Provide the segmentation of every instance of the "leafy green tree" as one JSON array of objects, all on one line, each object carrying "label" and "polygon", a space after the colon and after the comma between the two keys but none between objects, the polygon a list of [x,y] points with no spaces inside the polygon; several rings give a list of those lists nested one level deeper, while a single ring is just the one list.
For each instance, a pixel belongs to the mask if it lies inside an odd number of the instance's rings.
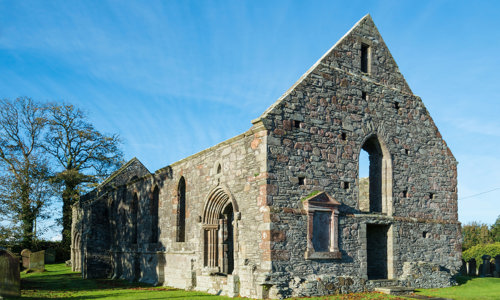
[{"label": "leafy green tree", "polygon": [[493,239],[487,224],[476,222],[472,222],[462,226],[462,236],[463,240],[462,249],[465,250],[477,245],[493,243]]},{"label": "leafy green tree", "polygon": [[45,158],[45,154],[40,144],[42,134],[47,123],[45,106],[25,97],[13,100],[5,99],[0,100],[0,215],[3,222],[2,227],[6,238],[14,239],[20,236],[23,246],[28,248],[32,246],[35,235],[36,221],[41,215],[42,210],[48,203],[51,198],[50,189],[47,190],[47,180],[50,174],[50,169]]},{"label": "leafy green tree", "polygon": [[500,242],[500,215],[499,215],[496,220],[496,221],[491,227],[490,231],[492,238],[494,242]]},{"label": "leafy green tree", "polygon": [[48,109],[49,129],[45,138],[45,149],[54,159],[59,168],[54,180],[62,185],[62,199],[63,203],[62,216],[62,239],[64,247],[69,247],[71,239],[71,226],[72,214],[71,205],[77,201],[81,192],[99,180],[108,176],[122,164],[122,152],[119,147],[121,142],[117,135],[104,135],[95,129],[84,112],[74,106],[66,104],[51,104]]}]

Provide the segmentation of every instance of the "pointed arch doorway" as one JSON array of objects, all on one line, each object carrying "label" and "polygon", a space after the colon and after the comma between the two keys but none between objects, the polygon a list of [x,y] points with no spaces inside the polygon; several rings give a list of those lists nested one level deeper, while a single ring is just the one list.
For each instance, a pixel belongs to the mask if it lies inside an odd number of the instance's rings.
[{"label": "pointed arch doorway", "polygon": [[234,267],[234,246],[235,242],[234,225],[234,216],[237,209],[228,193],[222,187],[216,187],[209,195],[204,207],[203,218],[203,238],[204,240],[203,247],[204,266],[212,273],[217,273],[227,275],[232,274]]}]

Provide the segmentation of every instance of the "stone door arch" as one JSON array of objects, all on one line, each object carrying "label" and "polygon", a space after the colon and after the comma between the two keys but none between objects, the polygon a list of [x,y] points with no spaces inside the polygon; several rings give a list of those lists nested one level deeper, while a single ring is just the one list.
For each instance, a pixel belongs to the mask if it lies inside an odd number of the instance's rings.
[{"label": "stone door arch", "polygon": [[203,259],[206,270],[213,274],[232,274],[234,269],[235,253],[234,249],[235,241],[235,217],[237,210],[236,204],[228,192],[223,188],[218,186],[210,192],[204,207],[202,220],[203,240]]}]

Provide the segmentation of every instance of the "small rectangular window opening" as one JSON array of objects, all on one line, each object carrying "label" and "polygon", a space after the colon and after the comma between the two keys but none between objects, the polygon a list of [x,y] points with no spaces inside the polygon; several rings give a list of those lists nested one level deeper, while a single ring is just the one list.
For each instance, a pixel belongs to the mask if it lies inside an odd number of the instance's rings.
[{"label": "small rectangular window opening", "polygon": [[292,123],[294,124],[292,124],[294,128],[298,128],[296,129],[300,128],[300,126],[301,122],[296,120],[292,120]]},{"label": "small rectangular window opening", "polygon": [[403,198],[407,198],[407,190],[404,190],[403,193]]},{"label": "small rectangular window opening", "polygon": [[344,181],[343,183],[342,181],[342,188],[345,189],[349,189],[349,182]]},{"label": "small rectangular window opening", "polygon": [[345,141],[346,139],[346,134],[347,133],[343,132],[341,134],[341,139]]},{"label": "small rectangular window opening", "polygon": [[405,154],[408,155],[409,154],[409,150],[407,149],[405,149]]},{"label": "small rectangular window opening", "polygon": [[369,45],[365,44],[361,44],[361,71],[365,73],[369,73]]},{"label": "small rectangular window opening", "polygon": [[434,195],[435,197],[434,193],[429,193],[429,199],[432,199],[430,200],[434,199]]},{"label": "small rectangular window opening", "polygon": [[301,176],[299,176],[298,179],[298,184],[302,186],[303,185],[305,184],[305,177]]},{"label": "small rectangular window opening", "polygon": [[399,103],[397,102],[394,103],[394,108],[397,110],[401,109],[400,108]]},{"label": "small rectangular window opening", "polygon": [[365,93],[363,90],[362,95],[362,99],[364,100],[368,100],[368,96],[366,91]]}]

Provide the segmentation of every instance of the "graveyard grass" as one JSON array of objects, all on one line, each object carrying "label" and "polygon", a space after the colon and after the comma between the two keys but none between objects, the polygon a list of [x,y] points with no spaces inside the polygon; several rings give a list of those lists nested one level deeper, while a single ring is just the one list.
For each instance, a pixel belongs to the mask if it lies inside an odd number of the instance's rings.
[{"label": "graveyard grass", "polygon": [[461,285],[446,288],[434,289],[418,289],[416,294],[421,295],[453,299],[457,300],[468,299],[466,300],[477,299],[500,299],[500,278],[495,278],[461,277],[458,281]]},{"label": "graveyard grass", "polygon": [[[82,279],[80,273],[72,271],[63,264],[51,264],[46,266],[47,271],[42,273],[21,273],[22,299],[45,299],[49,298],[66,299],[167,299],[232,299],[227,297],[206,294],[201,292],[187,291],[166,287],[153,287],[147,284],[133,283],[121,280],[99,279]],[[463,284],[458,286],[440,289],[426,289],[418,290],[418,295],[422,295],[458,299],[497,299],[500,294],[500,278],[465,278]],[[324,300],[345,299],[408,299],[403,297],[398,297],[375,293],[359,293],[354,294],[312,298],[306,299],[320,299]]]},{"label": "graveyard grass", "polygon": [[[22,272],[21,293],[22,299],[46,299],[50,298],[63,299],[171,299],[233,299],[226,297],[206,294],[201,292],[187,291],[166,287],[153,287],[147,284],[133,283],[121,280],[99,279],[82,279],[79,272],[73,272],[63,264],[50,264],[46,266],[46,271],[41,273],[28,273]],[[330,300],[337,299],[387,299],[389,296],[377,293],[358,293],[356,294],[311,298],[307,299],[317,299]],[[390,296],[389,299],[405,299],[405,298]]]}]

